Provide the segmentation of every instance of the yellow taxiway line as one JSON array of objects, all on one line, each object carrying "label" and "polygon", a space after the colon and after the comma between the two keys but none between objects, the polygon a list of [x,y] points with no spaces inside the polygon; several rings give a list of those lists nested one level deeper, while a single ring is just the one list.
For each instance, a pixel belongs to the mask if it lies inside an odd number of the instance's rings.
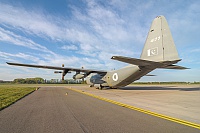
[{"label": "yellow taxiway line", "polygon": [[147,114],[158,117],[164,119],[175,122],[181,124],[189,126],[195,128],[200,129],[200,124],[198,124],[194,123],[179,119],[164,115],[157,113],[151,111],[136,107],[126,104],[122,103],[112,100],[98,96],[97,96],[93,94],[88,93],[81,90],[79,90],[72,88],[67,88],[76,92],[77,92],[93,97],[107,102],[121,106],[127,108],[141,112]]}]

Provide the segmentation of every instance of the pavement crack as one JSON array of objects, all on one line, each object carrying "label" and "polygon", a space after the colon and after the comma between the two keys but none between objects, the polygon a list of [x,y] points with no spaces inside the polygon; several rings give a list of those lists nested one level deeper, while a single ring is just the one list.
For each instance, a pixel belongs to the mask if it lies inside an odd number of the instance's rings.
[{"label": "pavement crack", "polygon": [[82,129],[84,133],[90,133],[90,130],[89,132],[88,127],[87,129],[84,125],[77,117],[68,105],[68,108],[74,118],[79,125],[81,129]]}]

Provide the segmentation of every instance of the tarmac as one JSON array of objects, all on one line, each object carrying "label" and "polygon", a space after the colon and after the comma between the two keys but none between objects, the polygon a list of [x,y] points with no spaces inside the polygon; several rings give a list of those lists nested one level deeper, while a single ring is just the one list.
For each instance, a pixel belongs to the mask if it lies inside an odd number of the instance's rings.
[{"label": "tarmac", "polygon": [[200,124],[200,86],[198,85],[133,85],[135,86],[132,85],[118,89],[106,89],[102,90],[92,89],[87,86],[75,86],[71,88],[75,88],[78,90],[84,91],[92,94],[106,98],[137,107],[148,110],[158,113],[173,117]]},{"label": "tarmac", "polygon": [[188,126],[167,120],[133,110],[104,101],[72,90],[73,89],[83,92],[85,92],[124,103],[136,106],[163,114],[168,114],[175,117],[180,117],[194,122],[199,124],[199,111],[200,91],[198,87],[192,87],[158,86],[160,87],[154,86],[149,87],[145,86],[137,86],[118,89],[98,90],[84,86],[73,86],[71,87],[68,86],[64,87],[43,87],[8,107],[0,111],[0,129],[1,133],[13,132],[14,133],[23,133],[27,132],[31,133],[38,132],[36,133],[44,132],[52,133],[67,132],[80,132],[89,133],[104,132],[108,133],[113,132],[118,133],[125,132],[129,133],[136,132],[173,133],[199,133],[199,129]]}]

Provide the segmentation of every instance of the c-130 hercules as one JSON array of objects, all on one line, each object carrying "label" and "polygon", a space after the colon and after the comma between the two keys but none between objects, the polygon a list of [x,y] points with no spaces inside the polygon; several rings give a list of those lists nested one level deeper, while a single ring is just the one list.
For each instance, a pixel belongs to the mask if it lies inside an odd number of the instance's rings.
[{"label": "c-130 hercules", "polygon": [[164,16],[157,16],[153,21],[148,34],[142,53],[140,59],[133,58],[120,56],[114,56],[110,59],[116,60],[127,63],[131,64],[127,66],[118,70],[108,71],[94,70],[63,67],[46,66],[36,65],[25,64],[13,63],[8,63],[7,61],[7,64],[12,65],[41,68],[49,69],[62,70],[62,72],[56,71],[54,72],[57,73],[62,73],[63,80],[66,74],[72,71],[74,71],[77,73],[72,77],[75,79],[81,79],[86,78],[86,83],[90,85],[91,87],[94,86],[99,89],[103,89],[101,88],[106,87],[114,88],[123,87],[135,81],[140,79],[141,77],[146,75],[150,72],[158,68],[175,69],[188,69],[185,67],[180,66],[176,65],[173,65],[182,60],[178,57],[178,55],[169,27],[166,20]]}]

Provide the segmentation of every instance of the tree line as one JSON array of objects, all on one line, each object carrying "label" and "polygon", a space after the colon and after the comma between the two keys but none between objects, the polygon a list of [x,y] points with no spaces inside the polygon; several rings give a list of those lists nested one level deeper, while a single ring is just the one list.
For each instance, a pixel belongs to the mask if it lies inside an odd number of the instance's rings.
[{"label": "tree line", "polygon": [[14,78],[13,83],[24,84],[40,84],[45,83],[45,80],[43,78],[37,77],[35,78],[27,78],[25,79],[21,78],[15,79]]},{"label": "tree line", "polygon": [[[54,79],[48,80],[38,77],[34,77],[36,78],[24,78],[26,79],[20,78],[15,79],[12,81],[6,81],[0,80],[0,83],[9,83],[24,84],[86,84],[86,81],[69,79],[65,80]],[[153,84],[151,85],[156,84],[154,85],[161,84],[200,84],[200,82],[195,82],[195,81],[193,82],[134,82],[131,84]]]},{"label": "tree line", "polygon": [[85,80],[84,82],[81,80],[75,80],[71,79],[65,80],[54,79],[48,80],[38,77],[34,78],[28,78],[22,79],[24,78],[18,78],[13,80],[12,83],[21,84],[85,84]]}]

